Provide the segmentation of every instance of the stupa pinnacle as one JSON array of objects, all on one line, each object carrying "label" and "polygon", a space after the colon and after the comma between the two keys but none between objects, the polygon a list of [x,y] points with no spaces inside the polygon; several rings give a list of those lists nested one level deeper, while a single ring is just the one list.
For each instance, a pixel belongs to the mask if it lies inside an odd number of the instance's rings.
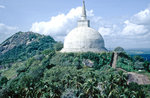
[{"label": "stupa pinnacle", "polygon": [[94,52],[98,52],[107,51],[107,49],[105,47],[103,38],[99,32],[91,28],[90,27],[90,21],[88,20],[87,19],[86,11],[85,6],[85,1],[83,0],[83,4],[82,11],[81,19],[78,22],[78,26],[69,33],[65,38],[64,42],[64,46],[62,50],[60,51],[63,52],[89,52],[87,51]]},{"label": "stupa pinnacle", "polygon": [[86,20],[86,12],[85,5],[85,1],[83,0],[83,4],[82,11],[82,17],[81,15],[82,19],[82,20]]},{"label": "stupa pinnacle", "polygon": [[87,19],[85,5],[85,1],[83,0],[83,4],[82,11],[81,20],[78,21],[78,27],[82,26],[86,26],[90,27],[90,21],[88,20]]}]

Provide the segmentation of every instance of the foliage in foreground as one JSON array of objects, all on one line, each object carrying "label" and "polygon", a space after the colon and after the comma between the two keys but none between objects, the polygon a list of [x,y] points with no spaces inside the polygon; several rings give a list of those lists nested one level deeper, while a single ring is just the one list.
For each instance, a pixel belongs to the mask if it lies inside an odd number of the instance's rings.
[{"label": "foliage in foreground", "polygon": [[86,60],[88,60],[93,63],[93,66],[92,67],[96,69],[100,69],[102,67],[106,65],[109,65],[111,62],[112,53],[111,52],[109,53],[110,52],[106,53],[107,52],[101,53],[96,53],[88,52],[86,53],[59,53],[55,54],[51,60],[50,59],[51,64],[55,65],[66,66],[66,65],[69,66],[76,66],[78,68],[86,67],[88,65],[84,64],[85,59]]},{"label": "foliage in foreground", "polygon": [[[41,97],[46,98],[58,98],[63,97],[61,98],[66,98],[66,96],[72,96],[82,98],[86,98],[91,97],[96,98],[103,97],[105,98],[110,97],[108,98],[117,97],[141,97],[143,98],[147,96],[148,92],[146,91],[149,87],[150,86],[144,87],[134,83],[128,85],[127,83],[127,79],[128,77],[123,72],[119,72],[113,69],[109,66],[111,59],[112,53],[90,53],[92,52],[84,53],[60,53],[53,50],[45,50],[40,54],[35,56],[29,59],[23,64],[14,66],[15,67],[12,71],[16,71],[16,76],[12,77],[8,80],[7,78],[3,76],[1,80],[0,85],[1,89],[0,90],[0,98],[11,97],[11,98],[26,97],[37,98]],[[95,64],[90,68],[84,65],[83,62],[86,58],[87,59],[91,61]]]},{"label": "foliage in foreground", "polygon": [[[104,67],[100,70],[96,70],[92,68],[86,68],[78,69],[74,66],[56,66],[54,67],[46,70],[42,72],[44,76],[36,76],[32,74],[26,73],[21,73],[18,77],[7,82],[7,84],[4,88],[0,90],[0,96],[3,97],[7,97],[9,96],[13,98],[20,97],[48,97],[57,98],[61,97],[65,98],[65,96],[70,95],[72,95],[76,97],[85,98],[91,97],[95,98],[104,97],[132,97],[142,97],[142,98],[146,97],[144,89],[140,86],[136,84],[132,85],[127,85],[127,77],[123,72],[119,72],[114,70],[107,66]],[[35,70],[41,71],[41,68]],[[36,78],[39,77],[41,78]]]}]

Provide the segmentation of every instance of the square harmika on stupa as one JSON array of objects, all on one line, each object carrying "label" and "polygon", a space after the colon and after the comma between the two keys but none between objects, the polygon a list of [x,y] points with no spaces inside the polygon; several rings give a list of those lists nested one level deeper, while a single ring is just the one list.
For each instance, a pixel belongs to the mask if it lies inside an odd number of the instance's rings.
[{"label": "square harmika on stupa", "polygon": [[85,1],[83,1],[83,5],[81,18],[78,22],[78,26],[69,33],[65,38],[64,42],[64,46],[62,50],[60,51],[63,52],[90,52],[88,51],[93,52],[100,52],[107,51],[107,49],[105,47],[104,40],[100,33],[92,28],[90,26],[90,21],[88,20],[87,19],[85,5]]}]

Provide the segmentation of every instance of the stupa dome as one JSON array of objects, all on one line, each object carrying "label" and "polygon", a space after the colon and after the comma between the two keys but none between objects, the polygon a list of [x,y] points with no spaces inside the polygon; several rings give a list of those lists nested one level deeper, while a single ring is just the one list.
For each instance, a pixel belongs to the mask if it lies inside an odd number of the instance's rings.
[{"label": "stupa dome", "polygon": [[83,0],[83,5],[82,16],[81,20],[78,21],[78,27],[72,30],[65,38],[64,42],[64,46],[62,50],[60,51],[63,52],[87,52],[89,51],[94,52],[98,52],[107,51],[107,49],[106,49],[104,44],[104,40],[100,33],[97,31],[91,28],[90,27],[90,21],[85,19],[87,18],[86,17],[85,4]]}]

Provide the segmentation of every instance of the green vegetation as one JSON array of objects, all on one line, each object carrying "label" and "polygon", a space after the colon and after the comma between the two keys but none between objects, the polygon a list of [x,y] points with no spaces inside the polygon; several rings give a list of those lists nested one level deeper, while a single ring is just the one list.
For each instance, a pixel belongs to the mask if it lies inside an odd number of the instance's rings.
[{"label": "green vegetation", "polygon": [[[50,50],[45,50],[39,54],[29,59],[25,62],[21,64],[17,64],[10,68],[11,72],[15,71],[15,76],[17,77],[12,76],[11,78],[5,74],[10,73],[7,71],[3,71],[6,73],[1,76],[6,77],[8,77],[1,82],[0,81],[1,84],[0,97],[10,97],[14,98],[19,97],[40,97],[44,98],[47,97],[58,98],[62,97],[65,98],[65,96],[71,96],[83,98],[92,97],[96,98],[103,97],[141,97],[143,98],[149,95],[148,94],[146,90],[150,87],[148,86],[141,86],[137,84],[133,83],[128,85],[127,82],[127,76],[124,72],[113,69],[109,66],[111,59],[112,53],[90,53],[92,52],[84,53],[59,53],[49,49]],[[91,68],[83,64],[84,59],[88,59],[95,63],[94,64]]]},{"label": "green vegetation", "polygon": [[117,67],[118,67],[130,72],[133,71],[134,71],[134,65],[133,58],[132,58],[128,55],[124,53],[119,53],[118,56]]},{"label": "green vegetation", "polygon": [[117,67],[119,67],[125,70],[130,72],[133,71],[144,70],[150,72],[150,62],[146,60],[143,60],[145,59],[140,56],[136,56],[132,57],[128,55],[125,53],[119,53],[118,56]]},{"label": "green vegetation", "polygon": [[61,42],[57,42],[54,46],[55,51],[60,51],[63,47],[63,43]]},{"label": "green vegetation", "polygon": [[18,61],[24,61],[31,57],[32,57],[42,51],[46,49],[53,49],[53,47],[56,42],[52,37],[48,36],[41,36],[43,37],[39,36],[41,37],[34,35],[36,34],[31,34],[28,36],[30,41],[31,40],[33,39],[33,38],[38,40],[32,42],[28,44],[25,43],[14,47],[14,48],[1,55],[0,56],[0,65],[3,65],[3,67],[8,67],[7,64],[12,63]]},{"label": "green vegetation", "polygon": [[[142,98],[146,97],[144,89],[141,87],[136,84],[133,85],[135,86],[129,85],[127,85],[127,76],[121,72],[116,71],[107,66],[104,67],[100,70],[96,70],[92,68],[88,68],[78,69],[74,66],[56,66],[50,69],[46,69],[42,71],[42,67],[38,67],[31,71],[37,71],[32,73],[28,72],[24,72],[19,75],[19,76],[12,80],[7,82],[7,85],[0,91],[1,97],[29,97],[52,97],[54,98],[64,96],[69,93],[69,90],[73,90],[73,95],[76,97],[84,98],[90,96],[95,98],[102,97],[116,97],[114,96],[123,97],[142,97]],[[138,86],[138,88],[133,87]]]},{"label": "green vegetation", "polygon": [[102,53],[96,53],[88,52],[86,53],[58,53],[55,55],[54,56],[51,60],[51,64],[55,65],[59,65],[63,66],[67,65],[68,66],[77,66],[79,68],[87,66],[88,65],[85,65],[83,61],[85,60],[89,60],[94,63],[93,67],[96,69],[100,69],[101,67],[105,65],[109,65],[111,61],[111,59],[112,53],[104,53],[106,52]]},{"label": "green vegetation", "polygon": [[145,60],[143,65],[146,71],[150,72],[150,62],[146,61]]},{"label": "green vegetation", "polygon": [[[2,55],[0,55],[0,86],[0,98],[60,98],[93,98],[143,98],[150,97],[149,92],[150,94],[150,85],[139,85],[135,83],[127,84],[128,78],[127,74],[123,71],[119,71],[116,69],[111,68],[112,58],[112,52],[95,53],[91,52],[81,53],[63,53],[57,52],[62,49],[63,43],[54,41],[54,39],[49,36],[42,36],[38,37],[34,35],[28,37],[32,40],[35,39],[35,40],[27,44],[23,44],[16,46],[8,51]],[[131,57],[124,52],[119,48],[118,56],[117,67],[124,69],[124,70],[133,72],[134,71],[146,75],[150,77],[150,63],[139,56]],[[3,43],[8,45],[7,41]],[[137,71],[141,69],[143,71]],[[22,34],[21,32],[17,34]]]},{"label": "green vegetation", "polygon": [[125,52],[125,50],[121,47],[117,47],[113,50],[116,52],[120,52],[118,53],[122,52]]}]

